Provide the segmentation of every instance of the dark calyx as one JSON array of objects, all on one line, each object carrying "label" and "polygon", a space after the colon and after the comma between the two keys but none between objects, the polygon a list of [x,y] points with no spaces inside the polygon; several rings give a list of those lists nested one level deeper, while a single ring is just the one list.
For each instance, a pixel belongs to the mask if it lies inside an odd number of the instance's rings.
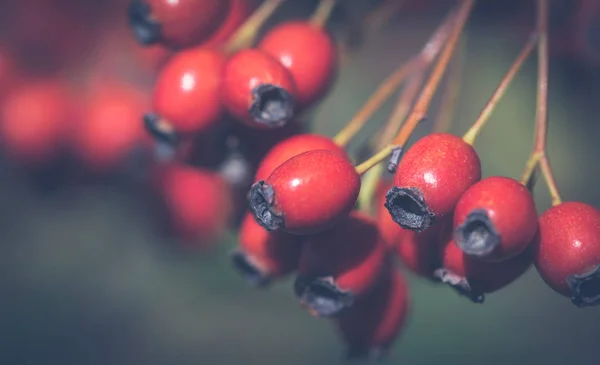
[{"label": "dark calyx", "polygon": [[579,275],[572,275],[567,278],[566,281],[572,292],[571,300],[576,306],[580,308],[600,305],[600,263],[593,268],[593,269],[586,273]]},{"label": "dark calyx", "polygon": [[131,28],[136,39],[140,44],[145,46],[154,44],[160,41],[161,28],[160,24],[153,20],[151,16],[151,8],[144,0],[132,0],[128,10],[128,21]]},{"label": "dark calyx", "polygon": [[273,188],[264,181],[260,180],[252,185],[248,194],[248,199],[250,208],[252,211],[256,220],[261,226],[270,231],[274,231],[280,229],[284,224],[284,220],[282,216],[272,211],[272,207],[274,199],[274,193]]},{"label": "dark calyx", "polygon": [[417,232],[422,232],[431,226],[435,219],[435,215],[428,207],[424,200],[423,195],[419,188],[402,188],[395,186],[386,193],[386,201],[384,205],[388,210],[393,220],[403,228]]},{"label": "dark calyx", "polygon": [[243,278],[251,284],[260,287],[264,287],[270,283],[270,279],[251,259],[246,253],[239,249],[237,249],[232,252],[230,256],[233,267],[241,274]]},{"label": "dark calyx", "polygon": [[249,112],[255,122],[259,124],[264,125],[270,128],[276,128],[284,126],[294,116],[294,98],[288,91],[281,87],[269,84],[262,84],[255,87],[252,91],[252,103],[249,109]]},{"label": "dark calyx", "polygon": [[311,309],[314,313],[320,317],[333,317],[340,314],[346,309],[352,306],[354,302],[354,295],[350,292],[341,290],[335,285],[334,280],[330,277],[316,277],[298,276],[294,283],[294,290],[302,305]]},{"label": "dark calyx", "polygon": [[175,147],[178,142],[178,137],[173,129],[169,127],[161,120],[159,116],[153,113],[148,113],[143,115],[143,121],[145,130],[158,142],[166,144]]},{"label": "dark calyx", "polygon": [[484,303],[485,297],[483,293],[473,290],[473,289],[466,278],[455,274],[449,270],[444,268],[435,269],[434,276],[442,282],[452,287],[458,294],[466,297],[474,303]]},{"label": "dark calyx", "polygon": [[455,242],[460,249],[466,254],[471,256],[484,257],[490,254],[500,245],[501,237],[493,224],[485,210],[479,209],[471,212],[467,217],[463,224],[457,227],[455,234]]}]

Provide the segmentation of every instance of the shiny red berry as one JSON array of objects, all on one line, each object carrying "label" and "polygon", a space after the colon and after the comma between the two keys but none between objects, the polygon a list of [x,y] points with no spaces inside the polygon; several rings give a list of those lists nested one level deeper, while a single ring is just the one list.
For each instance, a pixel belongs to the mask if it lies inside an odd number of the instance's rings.
[{"label": "shiny red berry", "polygon": [[460,249],[467,254],[488,261],[502,261],[517,255],[525,249],[531,242],[538,228],[538,219],[535,203],[532,195],[528,189],[518,181],[507,177],[493,176],[484,179],[476,183],[468,189],[458,201],[454,213],[455,242]]},{"label": "shiny red berry", "polygon": [[400,272],[389,268],[372,292],[361,298],[357,299],[353,306],[339,316],[335,321],[341,337],[346,345],[346,356],[350,359],[361,359],[378,360],[385,357],[393,343],[400,334],[407,321],[410,308],[410,296],[408,284]]},{"label": "shiny red berry", "polygon": [[539,223],[539,232],[534,242],[534,262],[540,275],[547,284],[558,293],[571,298],[572,302],[579,307],[591,306],[600,304],[600,211],[592,206],[578,202],[565,202],[549,209],[540,216]]},{"label": "shiny red berry", "polygon": [[466,190],[481,178],[481,165],[477,154],[473,147],[456,136],[444,133],[433,133],[422,138],[406,151],[399,164],[394,179],[394,186],[387,192],[385,205],[392,217],[402,228],[422,232],[432,225],[435,220],[450,215],[459,199]]},{"label": "shiny red berry", "polygon": [[301,134],[285,139],[273,147],[262,160],[257,170],[255,177],[255,181],[262,180],[266,180],[273,171],[283,163],[289,159],[302,153],[313,150],[329,150],[349,159],[344,149],[338,145],[329,137],[316,134]]},{"label": "shiny red berry", "polygon": [[440,254],[440,248],[448,239],[452,231],[451,221],[446,217],[443,222],[438,223],[426,231],[419,233],[413,231],[400,228],[401,232],[399,236],[395,251],[403,266],[415,274],[426,278],[435,279],[435,270],[442,266]]},{"label": "shiny red berry", "polygon": [[160,179],[163,197],[172,226],[175,232],[190,248],[201,249],[206,248],[223,233],[229,222],[232,209],[229,186],[219,175],[211,171],[176,164],[163,169],[163,175]]},{"label": "shiny red berry", "polygon": [[267,180],[261,180],[253,184],[248,196],[250,207],[259,223],[268,230],[274,230],[281,229],[288,232],[298,234],[310,234],[319,232],[331,227],[348,215],[354,206],[360,189],[360,178],[351,162],[344,157],[329,150],[312,150],[293,157],[282,164],[270,174]]},{"label": "shiny red berry", "polygon": [[381,277],[383,271],[387,264],[385,245],[380,234],[375,221],[359,212],[353,211],[349,217],[331,229],[306,239],[303,248],[297,277],[294,284],[294,290],[302,305],[308,309],[314,316],[329,317],[337,315],[353,305],[354,300],[370,292]]},{"label": "shiny red berry", "polygon": [[454,288],[458,293],[467,297],[476,303],[483,303],[486,294],[494,292],[508,285],[524,274],[532,264],[532,250],[528,249],[513,258],[499,262],[484,262],[464,254],[452,240],[448,240],[445,244],[441,246],[442,267],[436,270],[435,274],[438,279]]},{"label": "shiny red berry", "polygon": [[141,45],[147,45],[161,43],[172,48],[178,49],[196,45],[209,39],[226,17],[231,5],[229,0],[132,0],[129,7],[128,14],[129,23],[135,37]]},{"label": "shiny red berry", "polygon": [[268,284],[273,280],[281,278],[291,273],[297,269],[301,253],[303,237],[287,234],[281,231],[273,232],[266,231],[263,227],[258,224],[252,214],[248,213],[244,217],[238,235],[238,247],[232,254],[231,258],[234,266],[246,280],[255,285],[263,286]]},{"label": "shiny red berry", "polygon": [[231,5],[230,6],[227,14],[221,24],[208,40],[201,44],[204,47],[220,47],[232,35],[251,13],[254,7],[254,0],[230,0]]},{"label": "shiny red berry", "polygon": [[283,126],[293,117],[294,113],[296,93],[296,86],[290,73],[277,59],[266,53],[257,49],[247,49],[239,52],[230,57],[225,66],[223,76],[223,82],[221,90],[221,100],[230,114],[242,122],[257,128],[274,128]]},{"label": "shiny red berry", "polygon": [[[219,92],[221,86],[222,74],[226,59],[224,55],[220,52],[204,48],[194,48],[178,53],[170,59],[161,71],[156,81],[153,94],[153,108],[155,115],[154,119],[160,119],[169,124],[169,129],[165,132],[155,128],[160,133],[174,133],[180,135],[187,135],[205,130],[218,123],[223,113],[223,108],[220,101]],[[154,130],[150,124],[150,131]]]},{"label": "shiny red berry", "polygon": [[323,28],[315,26],[305,21],[290,21],[277,26],[269,31],[259,43],[258,48],[270,54],[276,58],[290,71],[297,86],[297,101],[300,107],[307,107],[321,98],[328,90],[334,78],[337,66],[337,55],[335,46],[329,34]]}]

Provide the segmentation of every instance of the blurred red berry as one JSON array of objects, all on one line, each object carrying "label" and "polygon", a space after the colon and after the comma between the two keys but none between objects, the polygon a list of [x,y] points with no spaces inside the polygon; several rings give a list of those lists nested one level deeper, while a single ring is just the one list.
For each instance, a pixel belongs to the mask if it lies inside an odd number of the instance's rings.
[{"label": "blurred red berry", "polygon": [[231,5],[230,5],[229,10],[225,18],[219,27],[208,40],[201,45],[204,47],[211,48],[220,46],[227,41],[252,12],[255,6],[255,0],[230,0]]}]

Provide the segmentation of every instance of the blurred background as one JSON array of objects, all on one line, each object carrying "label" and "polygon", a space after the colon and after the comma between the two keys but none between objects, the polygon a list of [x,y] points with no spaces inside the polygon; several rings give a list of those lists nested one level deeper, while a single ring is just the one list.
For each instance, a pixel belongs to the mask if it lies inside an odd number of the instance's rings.
[{"label": "blurred background", "polygon": [[[34,138],[17,127],[0,127],[3,150],[0,165],[0,364],[287,364],[342,364],[342,348],[329,321],[312,318],[298,306],[288,279],[263,291],[247,285],[230,266],[228,253],[236,244],[235,230],[229,230],[210,245],[195,248],[164,228],[165,209],[154,187],[148,153],[138,146],[146,144],[140,121],[157,72],[171,52],[154,46],[145,50],[136,44],[127,27],[125,0],[0,0],[0,124],[22,115],[58,113],[56,103],[66,103],[77,110],[72,123],[45,128],[41,123]],[[593,308],[579,309],[544,285],[533,268],[509,287],[488,296],[485,305],[473,304],[450,289],[410,276],[413,315],[386,362],[407,365],[434,364],[594,364],[600,356],[597,337],[600,311]],[[600,124],[596,122],[600,108],[600,7],[597,1],[552,1],[552,40],[549,153],[564,200],[578,200],[600,207],[600,173],[598,167]],[[418,50],[454,2],[405,0],[405,5],[393,19],[368,37],[353,40],[332,91],[316,109],[302,117],[312,130],[333,136],[352,116],[386,75]],[[461,135],[470,126],[533,29],[534,0],[479,1],[467,28],[460,93],[451,131]],[[515,80],[475,145],[483,162],[484,174],[519,178],[532,144],[535,97],[536,63],[532,56]],[[122,147],[109,136],[91,132],[106,104],[94,104],[122,92],[122,100],[139,101],[139,132],[116,164],[111,152]],[[352,33],[347,23],[375,6],[377,1],[345,0],[331,20],[332,32],[338,36]],[[317,1],[289,0],[265,27],[285,20],[308,17]],[[67,97],[27,96],[11,99],[22,86],[34,84],[53,89],[60,83],[69,93]],[[356,151],[386,118],[392,105],[385,106],[351,147]],[[539,184],[535,196],[540,213],[551,205],[544,184]],[[412,140],[427,133],[435,120],[437,100],[429,118]],[[38,148],[51,136],[60,136],[60,150]],[[118,120],[108,132],[124,133]]]}]

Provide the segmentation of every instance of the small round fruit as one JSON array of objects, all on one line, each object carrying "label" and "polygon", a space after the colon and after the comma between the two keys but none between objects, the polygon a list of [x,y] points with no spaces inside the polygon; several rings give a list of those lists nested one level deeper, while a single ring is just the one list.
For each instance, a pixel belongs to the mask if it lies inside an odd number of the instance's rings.
[{"label": "small round fruit", "polygon": [[313,25],[306,21],[289,21],[273,28],[266,34],[257,47],[278,59],[291,73],[297,87],[297,100],[300,107],[305,108],[322,98],[332,84],[337,67],[337,55],[335,46],[330,36],[325,29]]},{"label": "small round fruit", "polygon": [[249,283],[259,286],[264,286],[297,270],[301,253],[303,237],[287,234],[283,232],[269,232],[259,225],[251,214],[247,213],[244,217],[238,235],[238,248],[231,254],[232,263],[237,270]]},{"label": "small round fruit", "polygon": [[388,269],[372,292],[361,298],[357,299],[353,306],[339,316],[335,321],[341,336],[346,346],[346,357],[350,359],[358,359],[379,360],[386,357],[390,348],[401,332],[407,321],[410,308],[410,297],[408,284],[399,270]]},{"label": "small round fruit", "polygon": [[140,44],[145,45],[160,43],[175,49],[180,49],[196,45],[210,38],[225,18],[231,5],[229,0],[131,0],[128,12],[128,20],[134,35]]},{"label": "small round fruit", "polygon": [[538,271],[545,282],[558,293],[571,298],[573,304],[579,307],[595,306],[600,304],[600,211],[592,206],[578,202],[565,202],[549,209],[540,216],[539,223],[539,232],[534,241],[534,262]]},{"label": "small round fruit", "polygon": [[435,275],[438,279],[454,288],[458,293],[467,297],[472,301],[476,303],[483,303],[485,298],[485,294],[492,293],[508,285],[524,274],[532,264],[532,250],[528,249],[513,258],[500,262],[484,262],[464,254],[452,240],[449,240],[441,247],[442,267],[435,271]]},{"label": "small round fruit", "polygon": [[538,220],[536,206],[532,195],[526,187],[516,180],[507,177],[493,176],[479,181],[469,188],[458,201],[454,213],[455,242],[460,249],[467,254],[488,261],[502,261],[515,256],[524,250],[531,242],[538,228]]},{"label": "small round fruit", "polygon": [[351,163],[344,157],[329,150],[312,150],[291,158],[274,170],[267,180],[261,180],[253,184],[248,196],[250,207],[259,223],[268,230],[275,230],[279,229],[296,234],[312,234],[322,231],[331,227],[347,216],[353,208],[357,199],[360,188],[360,177]]},{"label": "small round fruit", "polygon": [[432,225],[435,220],[440,219],[452,213],[458,200],[467,189],[481,178],[481,165],[477,154],[473,147],[458,137],[447,133],[433,133],[422,138],[407,150],[400,162],[394,177],[394,186],[387,192],[385,205],[395,222],[405,229],[422,232]]},{"label": "small round fruit", "polygon": [[452,232],[452,225],[448,216],[443,222],[440,222],[426,231],[419,233],[413,231],[400,228],[402,232],[398,239],[395,251],[403,266],[415,274],[419,276],[437,281],[435,274],[435,270],[440,268],[442,265],[440,254],[440,248],[448,239]]},{"label": "small round fruit", "polygon": [[228,13],[222,23],[209,39],[202,44],[203,47],[214,48],[222,46],[244,22],[251,13],[254,7],[254,0],[230,0],[231,5],[230,5]]},{"label": "small round fruit", "polygon": [[296,92],[296,86],[289,71],[274,58],[266,53],[256,49],[247,49],[238,52],[230,57],[225,66],[223,76],[223,82],[221,90],[221,99],[229,113],[240,121],[256,128],[276,128],[285,125],[294,115]]},{"label": "small round fruit", "polygon": [[330,317],[335,316],[352,306],[356,299],[369,293],[381,277],[383,270],[387,266],[385,245],[375,222],[367,216],[354,210],[348,218],[329,230],[308,238],[305,242],[300,260],[298,275],[294,284],[294,290],[302,306],[307,308],[313,315],[321,317]]}]

